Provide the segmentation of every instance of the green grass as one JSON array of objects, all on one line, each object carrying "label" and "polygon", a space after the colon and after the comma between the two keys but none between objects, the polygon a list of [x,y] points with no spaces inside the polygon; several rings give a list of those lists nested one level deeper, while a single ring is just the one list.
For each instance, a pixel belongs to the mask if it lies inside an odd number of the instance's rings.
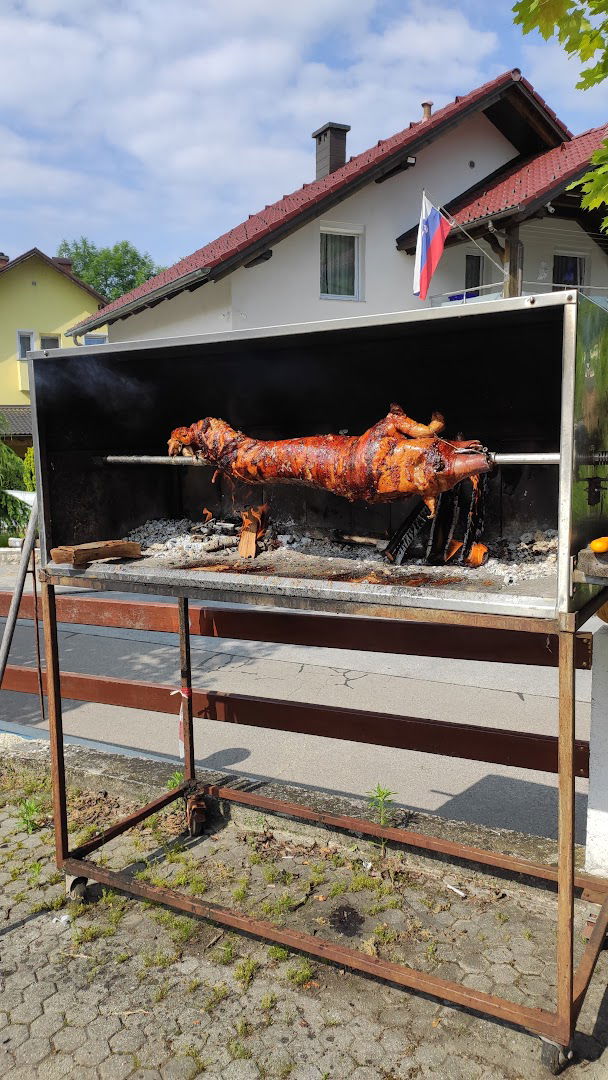
[{"label": "green grass", "polygon": [[232,941],[226,941],[213,952],[213,959],[220,964],[226,966],[232,963],[236,959],[236,955],[234,945]]},{"label": "green grass", "polygon": [[243,903],[247,898],[249,891],[249,876],[244,876],[239,879],[238,885],[232,892],[232,896],[237,903]]},{"label": "green grass", "polygon": [[40,861],[35,861],[30,866],[28,873],[28,880],[31,885],[37,885],[40,879],[43,867],[43,863]]},{"label": "green grass", "polygon": [[213,986],[204,1004],[204,1010],[209,1013],[213,1012],[229,995],[230,991],[228,987],[225,983],[218,983]]},{"label": "green grass", "polygon": [[367,914],[372,915],[376,915],[390,909],[399,909],[401,906],[401,898],[397,895],[390,895],[385,898],[376,902],[367,909]]},{"label": "green grass", "polygon": [[154,967],[164,969],[168,967],[176,958],[174,954],[168,954],[159,950],[154,953],[144,952],[142,956],[143,965],[144,969],[149,969]]},{"label": "green grass", "polygon": [[427,946],[425,952],[426,952],[426,956],[429,961],[437,961],[437,949],[438,947],[437,942],[430,942]]},{"label": "green grass", "polygon": [[234,970],[234,978],[242,985],[244,990],[247,990],[260,967],[259,963],[251,957],[246,957],[237,964]]},{"label": "green grass", "polygon": [[252,1051],[236,1038],[233,1038],[228,1041],[227,1046],[228,1051],[233,1060],[244,1060],[251,1059],[252,1055]]},{"label": "green grass", "polygon": [[207,1066],[205,1061],[200,1055],[200,1053],[196,1047],[190,1046],[183,1050],[182,1054],[192,1060],[196,1070],[195,1077],[206,1071]]},{"label": "green grass", "polygon": [[26,833],[31,834],[38,830],[41,826],[40,819],[42,808],[39,800],[32,798],[21,799],[18,805],[17,818],[21,827]]},{"label": "green grass", "polygon": [[110,926],[103,926],[92,925],[78,928],[74,931],[72,939],[74,946],[90,943],[99,939],[113,936],[115,932],[115,928]]},{"label": "green grass", "polygon": [[153,912],[151,916],[154,920],[165,928],[170,934],[172,942],[177,946],[182,945],[191,940],[197,933],[199,929],[199,923],[194,917],[178,915],[173,912],[160,909]]},{"label": "green grass", "polygon": [[304,958],[298,965],[287,970],[287,976],[293,984],[300,987],[305,985],[313,979],[315,973],[315,969],[307,958]]},{"label": "green grass", "polygon": [[314,887],[321,885],[327,880],[324,866],[320,863],[316,863],[311,867],[309,875],[309,882]]},{"label": "green grass", "polygon": [[68,897],[64,895],[60,895],[50,899],[46,899],[35,903],[29,909],[31,914],[34,914],[51,911],[56,911],[66,906],[68,902]]},{"label": "green grass", "polygon": [[207,881],[200,871],[197,867],[190,864],[182,867],[170,882],[172,886],[185,888],[192,896],[201,896],[207,891],[208,885]]},{"label": "green grass", "polygon": [[374,939],[380,944],[390,944],[396,941],[398,937],[397,932],[389,927],[385,924],[379,924],[374,929]]},{"label": "green grass", "polygon": [[260,1002],[260,1006],[262,1010],[267,1011],[272,1011],[276,1007],[277,1001],[277,996],[273,993],[267,993],[261,998]]},{"label": "green grass", "polygon": [[186,986],[186,992],[191,994],[195,992],[199,988],[201,984],[201,980],[197,978],[192,978]]},{"label": "green grass", "polygon": [[358,872],[352,874],[348,887],[350,892],[357,892],[367,890],[380,891],[382,887],[382,882],[380,878],[375,878],[368,874],[363,872]]},{"label": "green grass", "polygon": [[271,900],[265,900],[261,905],[261,909],[264,914],[270,917],[280,918],[292,910],[295,902],[289,893],[285,893],[281,896]]},{"label": "green grass", "polygon": [[272,945],[268,947],[268,955],[270,959],[282,962],[288,960],[291,954],[290,954],[289,950],[282,946],[278,945]]}]

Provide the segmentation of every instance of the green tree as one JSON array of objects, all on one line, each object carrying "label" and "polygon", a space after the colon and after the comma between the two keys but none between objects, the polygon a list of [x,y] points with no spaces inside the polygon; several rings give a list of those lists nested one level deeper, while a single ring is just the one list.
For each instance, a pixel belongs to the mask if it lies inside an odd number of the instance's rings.
[{"label": "green tree", "polygon": [[25,490],[29,492],[36,492],[36,486],[35,459],[33,447],[29,447],[26,452],[23,462],[23,474]]},{"label": "green tree", "polygon": [[165,268],[157,265],[148,253],[141,253],[128,241],[121,241],[107,247],[99,247],[84,236],[77,240],[68,241],[64,239],[58,247],[57,255],[72,259],[73,273],[110,300],[113,300],[148,280]]},{"label": "green tree", "polygon": [[[577,89],[587,89],[608,79],[608,0],[517,0],[513,8],[515,23],[520,25],[525,34],[538,30],[546,40],[556,37],[569,57],[576,57],[583,65],[577,85]],[[590,167],[584,175],[570,186],[580,186],[583,193],[580,205],[587,209],[596,209],[608,203],[608,139],[592,155]],[[602,221],[602,229],[608,232],[608,216]]]},{"label": "green tree", "polygon": [[[23,462],[5,442],[0,437],[0,531],[5,531],[21,533],[26,526],[29,514],[27,506],[19,500],[5,494],[4,489],[25,490]],[[4,418],[0,412],[0,431],[6,430]]]}]

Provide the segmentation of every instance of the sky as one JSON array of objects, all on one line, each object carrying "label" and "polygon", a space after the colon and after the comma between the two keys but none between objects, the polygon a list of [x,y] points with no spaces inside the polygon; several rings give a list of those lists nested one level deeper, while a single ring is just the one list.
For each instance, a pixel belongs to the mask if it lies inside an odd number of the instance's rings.
[{"label": "sky", "polygon": [[127,239],[165,266],[173,263],[315,176],[313,131],[328,120],[350,124],[346,155],[356,154],[421,117],[420,102],[430,98],[437,108],[505,70],[518,67],[564,121],[577,133],[608,120],[608,94],[602,85],[584,93],[574,90],[579,71],[555,43],[522,34],[512,23],[511,4],[502,0],[268,0],[1,0],[2,78],[0,82],[0,249],[13,257],[34,246],[54,255],[61,240],[85,236],[101,246]]}]

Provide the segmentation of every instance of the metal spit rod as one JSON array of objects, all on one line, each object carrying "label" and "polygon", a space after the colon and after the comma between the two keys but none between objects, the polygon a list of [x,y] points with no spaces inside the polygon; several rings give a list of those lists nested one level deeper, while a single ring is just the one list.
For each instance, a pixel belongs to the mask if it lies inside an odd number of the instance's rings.
[{"label": "metal spit rod", "polygon": [[[206,466],[207,463],[190,456],[174,456],[176,457],[145,455],[107,455],[100,459],[102,463],[106,464],[192,466]],[[560,452],[540,452],[538,453],[490,453],[490,458],[495,465],[558,465],[560,460]],[[593,463],[608,464],[608,454],[605,461],[599,460]],[[593,457],[601,458],[599,454]]]}]

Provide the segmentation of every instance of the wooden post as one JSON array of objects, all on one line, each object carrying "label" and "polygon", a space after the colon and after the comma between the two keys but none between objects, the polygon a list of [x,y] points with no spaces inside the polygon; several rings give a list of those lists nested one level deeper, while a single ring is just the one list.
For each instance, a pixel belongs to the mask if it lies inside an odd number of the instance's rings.
[{"label": "wooden post", "polygon": [[188,599],[181,596],[178,600],[180,650],[180,663],[181,687],[183,694],[183,706],[182,710],[183,722],[184,764],[184,780],[190,781],[195,779],[192,690],[189,615],[189,606]]},{"label": "wooden post", "polygon": [[42,599],[49,722],[51,769],[56,862],[60,869],[68,855],[68,835],[62,713],[55,596],[54,586],[43,581],[42,588]]},{"label": "wooden post", "polygon": [[509,297],[520,296],[522,292],[523,246],[519,239],[519,225],[512,225],[506,230],[505,239],[504,268],[505,272],[503,288],[503,297]]},{"label": "wooden post", "polygon": [[559,730],[558,749],[559,783],[558,859],[557,962],[557,1008],[559,1040],[564,1046],[568,1046],[573,1034],[573,952],[574,886],[574,824],[575,794],[574,771],[575,691],[574,634],[566,631],[561,631],[559,637]]}]

